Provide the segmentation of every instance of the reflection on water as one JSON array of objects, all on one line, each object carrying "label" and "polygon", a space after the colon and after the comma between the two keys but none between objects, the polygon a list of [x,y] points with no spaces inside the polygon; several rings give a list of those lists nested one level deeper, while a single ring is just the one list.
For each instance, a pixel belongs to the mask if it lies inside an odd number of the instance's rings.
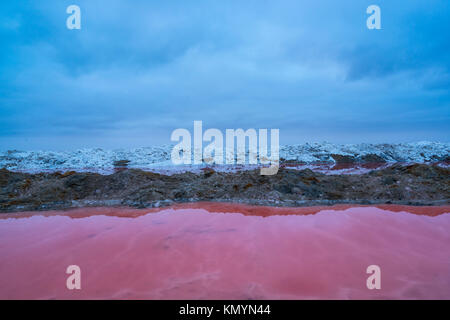
[{"label": "reflection on water", "polygon": [[[60,212],[6,214],[0,220],[0,299],[28,298],[55,299],[105,298],[134,299],[294,299],[317,298],[325,299],[418,298],[450,298],[450,222],[449,207],[406,207],[394,206],[372,207],[273,208],[211,203],[199,203],[163,209],[141,210],[118,208],[89,208]],[[382,290],[368,290],[366,286],[366,267],[373,264],[380,265],[382,274]],[[70,291],[66,287],[66,267],[73,264],[81,267],[82,289]]]}]

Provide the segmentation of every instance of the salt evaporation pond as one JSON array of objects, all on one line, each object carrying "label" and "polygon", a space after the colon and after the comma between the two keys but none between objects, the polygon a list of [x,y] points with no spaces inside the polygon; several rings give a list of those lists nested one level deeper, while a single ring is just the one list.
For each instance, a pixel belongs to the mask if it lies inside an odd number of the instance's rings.
[{"label": "salt evaporation pond", "polygon": [[[141,210],[118,208],[85,208],[66,211],[0,214],[0,299],[437,299],[450,299],[450,206],[436,207],[383,206],[377,207],[347,207],[273,208],[211,203],[201,203],[161,209]],[[366,286],[366,267],[375,264],[381,267],[381,290],[369,290]],[[66,267],[77,264],[81,269],[81,290],[67,290],[66,285]]]}]

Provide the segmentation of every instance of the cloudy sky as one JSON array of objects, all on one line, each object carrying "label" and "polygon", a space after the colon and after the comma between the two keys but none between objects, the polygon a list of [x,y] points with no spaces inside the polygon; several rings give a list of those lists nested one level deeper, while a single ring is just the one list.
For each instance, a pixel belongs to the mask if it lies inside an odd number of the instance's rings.
[{"label": "cloudy sky", "polygon": [[[256,0],[137,1],[117,0],[22,1],[0,1],[0,149],[70,149],[88,147],[131,147],[170,143],[170,133],[177,128],[192,128],[193,120],[202,120],[205,128],[279,128],[281,143],[300,143],[310,141],[327,141],[339,143],[375,142],[450,141],[450,1],[446,0],[314,0]],[[381,7],[381,30],[368,30],[366,7],[375,3]],[[81,7],[81,30],[68,30],[66,9],[71,3]]]}]

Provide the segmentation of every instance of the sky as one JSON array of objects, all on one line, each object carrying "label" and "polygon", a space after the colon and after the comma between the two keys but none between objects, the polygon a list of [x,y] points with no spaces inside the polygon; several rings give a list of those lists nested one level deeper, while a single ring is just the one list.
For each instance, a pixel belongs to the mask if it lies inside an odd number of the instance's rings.
[{"label": "sky", "polygon": [[[51,0],[29,1],[0,1],[0,149],[38,150],[43,149],[61,150],[83,148],[128,148],[170,143],[170,135],[176,128],[185,128],[193,132],[193,120],[202,120],[204,128],[235,129],[262,128],[279,129],[281,144],[328,141],[335,143],[389,143],[423,141],[450,141],[450,1],[446,0],[309,0],[240,1],[228,0],[165,1],[89,0]],[[68,30],[66,8],[73,3],[81,8],[81,30]],[[368,5],[377,4],[381,10],[381,30],[369,30],[366,25]]]}]

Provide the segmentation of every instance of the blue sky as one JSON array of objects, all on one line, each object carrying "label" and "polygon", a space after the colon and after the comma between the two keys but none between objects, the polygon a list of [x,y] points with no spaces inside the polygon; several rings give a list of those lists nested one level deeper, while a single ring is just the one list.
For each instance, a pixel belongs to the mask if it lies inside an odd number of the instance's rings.
[{"label": "blue sky", "polygon": [[[281,143],[324,141],[339,143],[373,142],[448,141],[450,130],[450,1],[446,0],[381,0],[241,1],[177,1],[75,0],[67,1],[1,1],[0,9],[0,149],[70,149],[88,147],[130,147],[169,143],[171,132],[178,127],[192,130],[193,120],[202,120],[205,128],[279,128]],[[66,7],[72,4],[80,5],[82,15],[82,30],[66,29]],[[380,5],[382,30],[368,30],[366,8],[372,4]]]}]

